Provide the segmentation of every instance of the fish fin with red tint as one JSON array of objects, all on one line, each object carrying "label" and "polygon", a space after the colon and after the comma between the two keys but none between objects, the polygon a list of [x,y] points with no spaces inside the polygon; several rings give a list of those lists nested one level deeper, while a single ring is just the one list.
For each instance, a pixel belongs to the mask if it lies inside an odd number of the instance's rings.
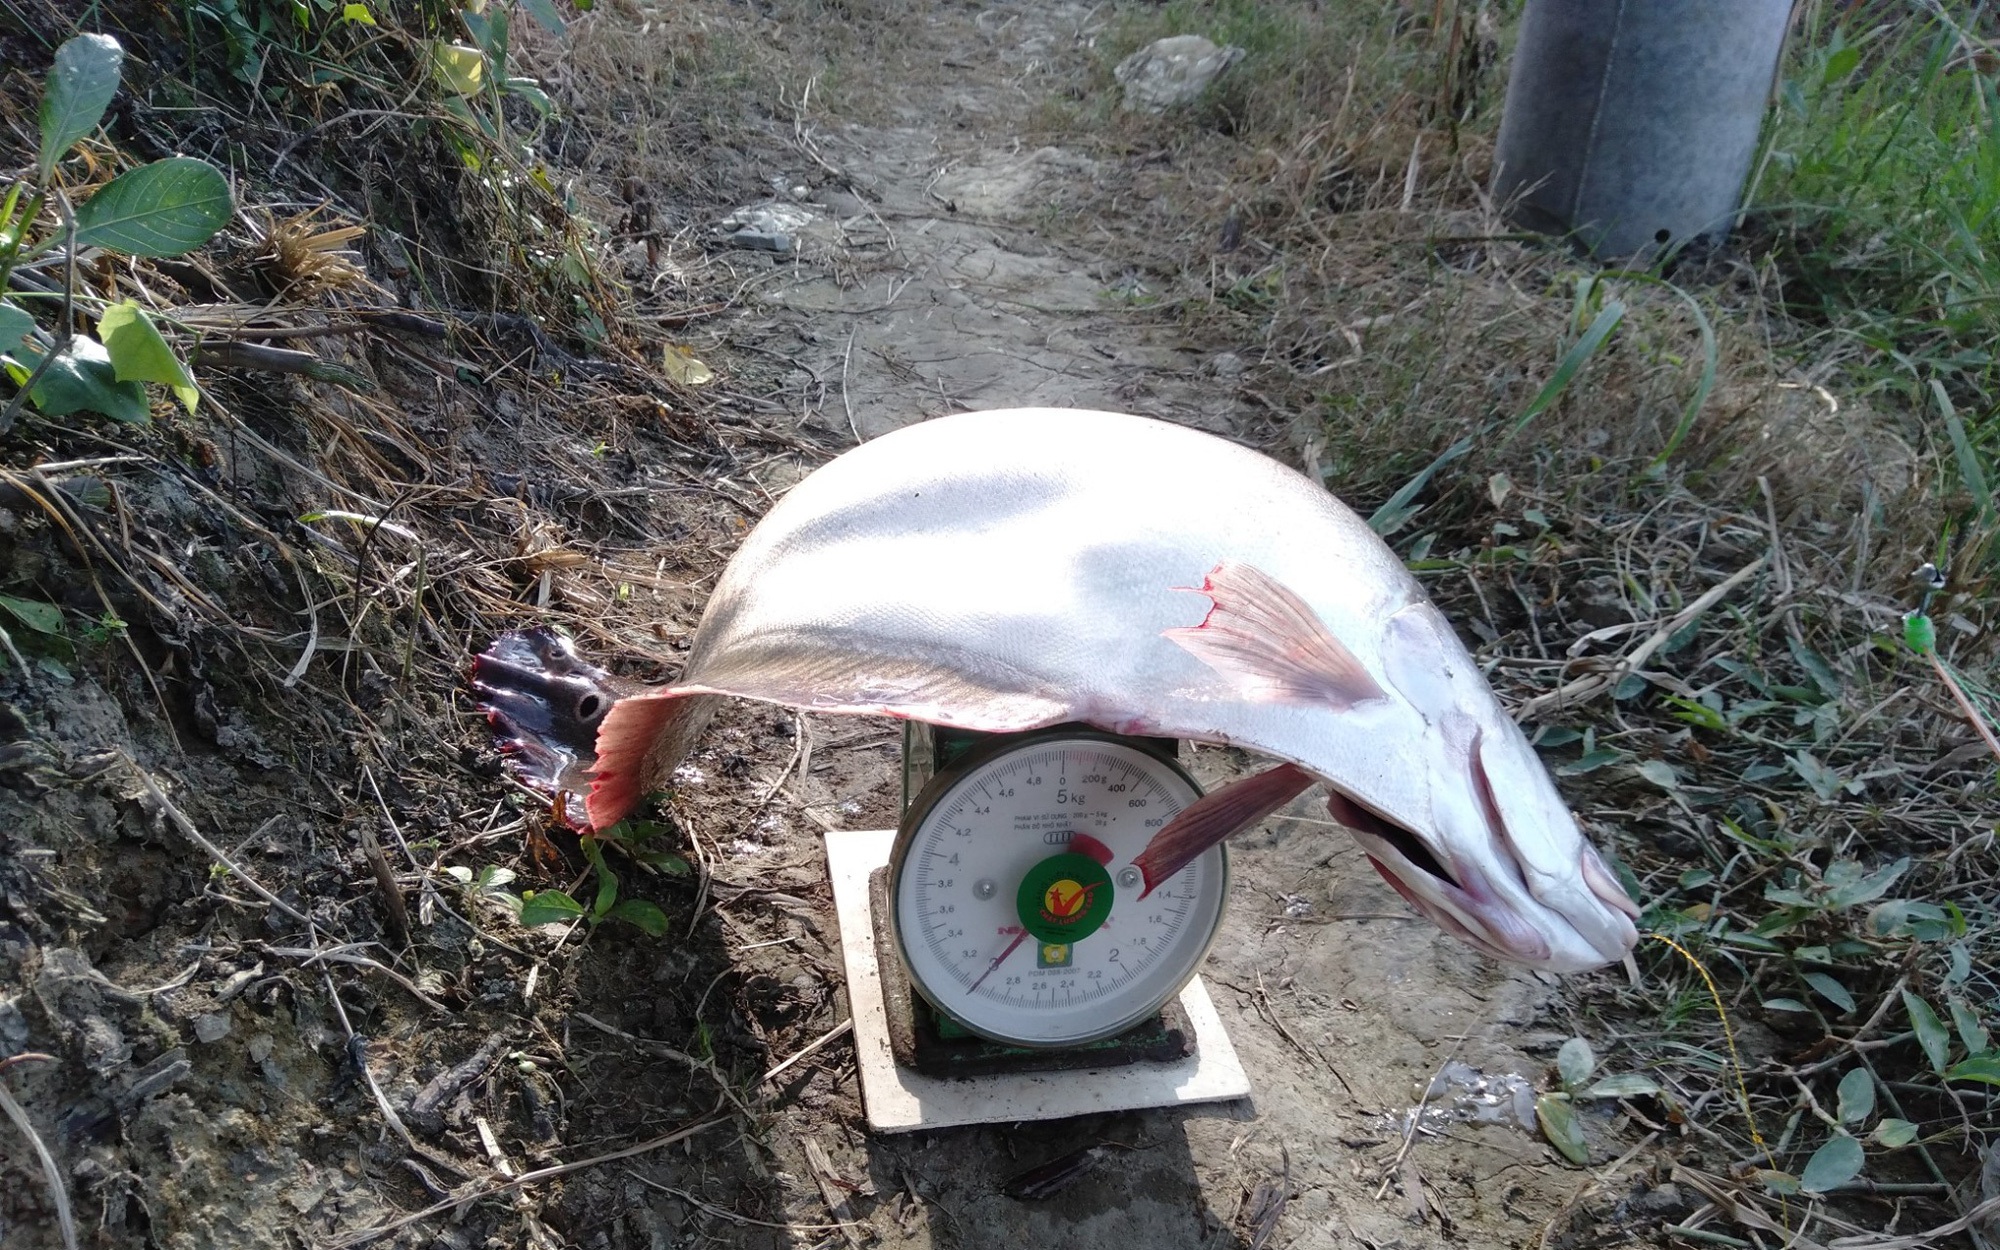
[{"label": "fish fin with red tint", "polygon": [[1246,697],[1261,702],[1328,704],[1339,710],[1387,696],[1374,677],[1297,594],[1252,565],[1224,561],[1208,574],[1199,590],[1214,601],[1209,613],[1198,626],[1165,630],[1162,635],[1235,683]]},{"label": "fish fin with red tint", "polygon": [[1289,762],[1233,782],[1204,796],[1180,812],[1161,829],[1133,861],[1143,872],[1143,897],[1211,847],[1252,827],[1314,784],[1316,778]]}]

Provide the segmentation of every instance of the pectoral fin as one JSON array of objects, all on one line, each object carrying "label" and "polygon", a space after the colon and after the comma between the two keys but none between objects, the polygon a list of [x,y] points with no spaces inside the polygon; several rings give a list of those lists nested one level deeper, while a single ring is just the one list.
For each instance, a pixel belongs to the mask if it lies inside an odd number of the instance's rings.
[{"label": "pectoral fin", "polygon": [[1386,695],[1378,683],[1300,597],[1262,571],[1245,563],[1223,562],[1210,573],[1199,590],[1213,599],[1213,607],[1199,626],[1163,631],[1166,637],[1238,685],[1246,697],[1262,702],[1329,704],[1339,711]]},{"label": "pectoral fin", "polygon": [[1315,778],[1289,762],[1229,784],[1197,800],[1164,826],[1133,861],[1143,873],[1143,897],[1214,845],[1253,826],[1314,784]]}]

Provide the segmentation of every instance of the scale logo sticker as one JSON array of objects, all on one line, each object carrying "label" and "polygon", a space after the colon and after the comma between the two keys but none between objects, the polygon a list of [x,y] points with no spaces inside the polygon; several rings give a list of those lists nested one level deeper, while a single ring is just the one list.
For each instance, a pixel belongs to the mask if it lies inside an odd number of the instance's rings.
[{"label": "scale logo sticker", "polygon": [[1042,969],[1068,967],[1072,962],[1072,946],[1065,943],[1045,943],[1038,946],[1037,967]]},{"label": "scale logo sticker", "polygon": [[1044,893],[1042,905],[1042,918],[1049,923],[1074,923],[1090,904],[1091,896],[1099,887],[1098,882],[1087,885],[1065,877],[1051,884]]},{"label": "scale logo sticker", "polygon": [[1088,856],[1072,851],[1047,857],[1028,871],[1017,892],[1017,913],[1024,928],[1045,946],[1070,946],[1098,931],[1110,916],[1115,890],[1110,876],[1102,864]]}]

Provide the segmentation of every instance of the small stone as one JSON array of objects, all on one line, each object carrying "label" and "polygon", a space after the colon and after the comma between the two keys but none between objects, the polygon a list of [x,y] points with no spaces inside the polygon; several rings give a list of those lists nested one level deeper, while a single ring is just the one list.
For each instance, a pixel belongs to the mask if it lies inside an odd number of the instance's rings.
[{"label": "small stone", "polygon": [[231,1022],[227,1013],[212,1012],[197,1015],[192,1023],[197,1040],[203,1043],[213,1043],[228,1035],[231,1030]]},{"label": "small stone", "polygon": [[247,1052],[252,1061],[261,1064],[272,1055],[275,1044],[273,1037],[268,1034],[257,1034],[249,1039],[246,1046]]},{"label": "small stone", "polygon": [[1160,39],[1128,57],[1114,69],[1114,76],[1124,87],[1123,106],[1128,109],[1155,114],[1196,100],[1222,72],[1246,54],[1240,47],[1220,47],[1199,35],[1182,35]]},{"label": "small stone", "polygon": [[726,242],[733,246],[790,255],[796,250],[795,234],[812,220],[813,214],[804,208],[774,200],[737,208],[718,223]]},{"label": "small stone", "polygon": [[1211,362],[1211,369],[1218,378],[1231,379],[1239,377],[1246,371],[1247,365],[1237,354],[1225,351],[1215,356]]}]

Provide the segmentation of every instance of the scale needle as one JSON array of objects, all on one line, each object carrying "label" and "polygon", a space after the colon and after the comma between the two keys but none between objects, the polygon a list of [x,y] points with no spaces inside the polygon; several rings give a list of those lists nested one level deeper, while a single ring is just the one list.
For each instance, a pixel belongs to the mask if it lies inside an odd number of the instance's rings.
[{"label": "scale needle", "polygon": [[988,966],[967,990],[968,995],[976,991],[979,987],[1022,943],[1029,935],[1024,928],[1005,949],[990,962]]}]

